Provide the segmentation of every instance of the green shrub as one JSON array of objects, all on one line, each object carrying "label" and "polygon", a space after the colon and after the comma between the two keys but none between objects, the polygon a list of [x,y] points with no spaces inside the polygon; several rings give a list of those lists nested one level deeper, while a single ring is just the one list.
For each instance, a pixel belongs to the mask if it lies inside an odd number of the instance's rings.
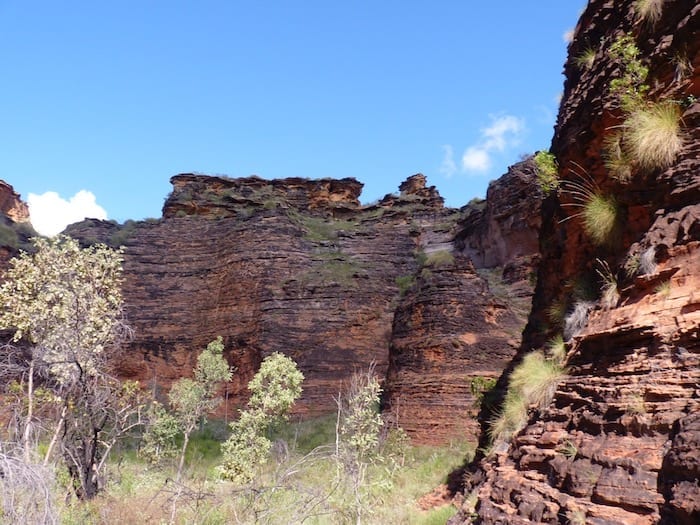
[{"label": "green shrub", "polygon": [[19,240],[17,234],[13,228],[5,224],[0,223],[0,246],[9,247],[14,249],[18,248],[19,244]]},{"label": "green shrub", "polygon": [[648,69],[639,58],[640,52],[632,36],[628,34],[622,34],[611,46],[608,53],[611,59],[618,64],[621,71],[621,75],[610,82],[610,90],[613,95],[618,98],[620,106],[625,112],[630,112],[645,103],[645,96],[649,89],[645,82],[648,75]]},{"label": "green shrub", "polygon": [[416,284],[415,276],[411,275],[404,275],[402,276],[396,277],[395,282],[399,289],[400,295],[403,296]]},{"label": "green shrub", "polygon": [[537,179],[540,186],[545,195],[557,190],[559,186],[558,169],[556,159],[552,153],[543,151],[539,151],[534,157]]},{"label": "green shrub", "polygon": [[624,146],[626,155],[643,169],[652,170],[659,168],[664,168],[672,164],[683,146],[683,137],[681,131],[681,117],[679,105],[671,101],[665,101],[638,107],[633,110],[623,124],[624,132]]},{"label": "green shrub", "polygon": [[594,243],[598,245],[604,245],[613,243],[618,226],[619,208],[614,196],[595,193],[590,195],[584,204],[583,214],[584,224],[584,229]]}]

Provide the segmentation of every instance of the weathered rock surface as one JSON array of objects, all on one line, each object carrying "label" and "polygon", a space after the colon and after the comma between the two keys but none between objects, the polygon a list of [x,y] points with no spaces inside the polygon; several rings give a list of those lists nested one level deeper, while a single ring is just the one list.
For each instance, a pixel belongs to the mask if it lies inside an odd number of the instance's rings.
[{"label": "weathered rock surface", "polygon": [[0,179],[0,213],[6,217],[17,223],[29,221],[29,212],[27,204],[21,200],[20,196],[11,185]]},{"label": "weathered rock surface", "polygon": [[434,188],[426,188],[423,175],[410,177],[398,196],[387,196],[384,203],[362,208],[357,200],[362,184],[353,179],[312,181],[301,179],[265,180],[255,177],[236,179],[190,175],[173,176],[173,192],[165,203],[162,220],[117,226],[111,223],[88,221],[69,227],[69,233],[89,242],[103,241],[126,245],[124,294],[129,321],[136,333],[119,373],[166,389],[173,380],[190,373],[198,351],[217,335],[223,335],[230,362],[237,368],[224,408],[232,418],[235,406],[245,398],[245,386],[263,358],[276,350],[295,358],[306,377],[298,412],[313,415],[335,410],[334,399],[343,381],[374,362],[380,375],[386,373],[393,315],[400,294],[396,278],[413,275],[419,268],[417,253],[422,237],[431,237],[436,229],[451,230],[458,216],[456,210],[446,209]]},{"label": "weathered rock surface", "polygon": [[[466,508],[449,523],[579,523],[606,524],[697,523],[700,519],[698,504],[698,465],[700,434],[696,418],[700,408],[700,222],[700,105],[693,97],[700,96],[700,5],[693,1],[663,2],[661,18],[653,24],[639,19],[634,10],[638,2],[591,0],[580,20],[565,69],[567,81],[552,146],[564,181],[590,185],[602,193],[615,195],[623,220],[616,242],[600,246],[593,243],[567,203],[575,203],[568,185],[544,202],[540,243],[542,257],[533,306],[520,355],[540,347],[562,329],[556,310],[573,311],[586,287],[594,289],[592,308],[567,344],[568,377],[559,384],[552,402],[542,410],[532,411],[527,425],[508,443],[497,442],[490,455],[467,468],[464,493],[475,491],[479,499],[475,511]],[[647,173],[632,167],[632,181],[624,182],[610,177],[601,154],[605,140],[622,122],[623,116],[608,86],[621,72],[605,51],[623,32],[632,34],[649,69],[650,100],[677,100],[682,110],[683,148],[670,166]],[[599,273],[607,262],[616,281],[619,297],[605,299]],[[575,58],[591,45],[598,46],[594,64],[587,68],[575,65]]]},{"label": "weathered rock surface", "polygon": [[419,244],[425,253],[423,266],[413,277],[413,282],[401,299],[394,315],[384,408],[416,442],[443,443],[455,437],[475,442],[479,432],[478,412],[481,398],[510,361],[520,344],[520,335],[527,319],[533,287],[530,275],[537,262],[537,235],[539,208],[542,199],[531,162],[525,162],[511,168],[507,174],[490,184],[486,201],[464,206],[459,224],[450,231],[425,228]]}]

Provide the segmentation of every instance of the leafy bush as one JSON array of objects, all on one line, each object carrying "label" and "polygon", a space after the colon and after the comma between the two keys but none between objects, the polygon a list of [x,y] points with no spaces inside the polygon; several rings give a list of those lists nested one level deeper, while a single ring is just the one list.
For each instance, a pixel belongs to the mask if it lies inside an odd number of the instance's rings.
[{"label": "leafy bush", "polygon": [[552,153],[543,151],[539,151],[534,157],[537,178],[540,186],[545,195],[557,190],[559,186],[558,169],[556,159]]},{"label": "leafy bush", "polygon": [[406,275],[402,276],[396,277],[395,282],[399,289],[400,295],[403,296],[415,285],[416,281],[415,277],[412,275]]},{"label": "leafy bush", "polygon": [[671,101],[664,101],[638,107],[632,111],[624,123],[624,146],[626,154],[643,169],[648,170],[667,167],[673,162],[682,148],[684,143],[680,125],[681,117],[679,105]]},{"label": "leafy bush", "polygon": [[632,36],[628,34],[622,34],[611,46],[608,53],[611,59],[619,66],[621,73],[619,77],[611,81],[610,86],[611,93],[618,98],[621,108],[627,113],[644,104],[646,94],[650,87],[645,84],[648,74],[648,69],[639,58],[640,52]]},{"label": "leafy bush", "polygon": [[271,427],[286,419],[289,410],[301,394],[301,387],[304,377],[292,359],[276,352],[264,359],[258,371],[248,385],[251,395],[245,410],[241,411],[239,419],[230,424],[232,434],[222,445],[223,460],[218,470],[222,478],[244,484],[253,480],[258,470],[267,460],[272,444],[266,434]]}]

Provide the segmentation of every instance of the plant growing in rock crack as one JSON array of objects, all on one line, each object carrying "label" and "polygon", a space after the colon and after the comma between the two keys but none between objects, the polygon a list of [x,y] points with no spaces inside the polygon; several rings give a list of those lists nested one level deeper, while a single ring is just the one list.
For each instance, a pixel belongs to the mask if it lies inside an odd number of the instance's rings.
[{"label": "plant growing in rock crack", "polygon": [[600,301],[603,308],[609,309],[617,306],[620,297],[617,280],[608,263],[600,259],[596,259],[597,266],[596,271],[602,281],[601,290],[601,296]]},{"label": "plant growing in rock crack", "polygon": [[654,25],[660,20],[664,6],[665,0],[635,0],[633,7],[637,19],[645,22],[650,25]]},{"label": "plant growing in rock crack", "polygon": [[584,230],[590,239],[597,245],[613,245],[618,241],[621,227],[622,215],[622,210],[614,195],[604,193],[593,179],[587,176],[581,176],[582,182],[569,180],[563,184],[564,192],[571,197],[572,202],[562,204],[563,207],[572,207],[581,210],[559,222],[564,222],[572,218],[581,218]]},{"label": "plant growing in rock crack", "polygon": [[577,301],[574,305],[572,311],[565,317],[564,324],[564,329],[563,336],[566,341],[570,340],[581,332],[586,325],[588,320],[588,316],[590,312],[594,307],[594,303],[591,301]]},{"label": "plant growing in rock crack", "polygon": [[523,360],[514,369],[510,376],[507,393],[501,408],[497,414],[490,422],[489,434],[493,440],[500,439],[507,440],[524,427],[527,422],[527,416],[528,408],[532,405],[541,408],[549,404],[555,393],[557,385],[566,374],[565,369],[559,364],[550,359],[547,359],[542,351],[534,351],[524,356]]},{"label": "plant growing in rock crack", "polygon": [[582,70],[591,68],[595,62],[597,51],[591,47],[587,47],[578,55],[574,58],[573,62],[578,68]]},{"label": "plant growing in rock crack", "polygon": [[661,282],[655,287],[654,292],[664,298],[668,297],[670,295],[671,287],[671,281],[672,280],[668,279]]},{"label": "plant growing in rock crack", "polygon": [[656,251],[655,246],[651,246],[640,253],[634,253],[629,255],[625,261],[624,266],[625,275],[629,278],[631,278],[637,275],[649,275],[655,273],[657,267],[655,258],[656,256]]},{"label": "plant growing in rock crack", "polygon": [[672,101],[662,101],[638,106],[632,110],[623,124],[624,135],[623,144],[626,156],[642,169],[648,171],[665,168],[671,165],[683,147],[684,141],[681,126],[681,113],[679,104]]},{"label": "plant growing in rock crack", "polygon": [[557,190],[559,186],[558,168],[555,156],[551,152],[539,151],[534,157],[537,179],[540,187],[545,195],[546,195]]},{"label": "plant growing in rock crack", "polygon": [[439,268],[454,265],[454,257],[450,251],[446,250],[441,250],[428,253],[424,265],[433,268]]},{"label": "plant growing in rock crack", "polygon": [[610,91],[617,99],[622,110],[627,113],[644,104],[649,87],[645,82],[649,72],[648,67],[643,64],[639,57],[640,51],[631,35],[623,34],[612,44],[608,51],[608,56],[620,67],[620,76],[612,80],[610,84]]},{"label": "plant growing in rock crack", "polygon": [[576,445],[570,440],[565,440],[561,446],[556,450],[561,454],[570,459],[574,459],[578,453],[578,449]]},{"label": "plant growing in rock crack", "polygon": [[559,334],[554,337],[548,341],[546,348],[547,348],[547,352],[551,359],[556,363],[563,364],[565,361],[567,352],[566,348],[566,344],[561,334]]},{"label": "plant growing in rock crack", "polygon": [[625,413],[629,415],[644,415],[647,411],[645,400],[643,395],[639,393],[633,393],[630,397],[626,405]]},{"label": "plant growing in rock crack", "polygon": [[604,139],[602,156],[605,166],[611,177],[624,184],[629,183],[632,178],[632,163],[623,145],[623,135],[622,131],[618,131],[609,135]]}]

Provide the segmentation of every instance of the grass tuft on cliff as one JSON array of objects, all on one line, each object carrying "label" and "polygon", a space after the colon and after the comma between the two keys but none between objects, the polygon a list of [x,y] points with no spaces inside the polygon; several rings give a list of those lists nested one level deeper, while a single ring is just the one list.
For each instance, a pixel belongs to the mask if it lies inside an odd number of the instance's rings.
[{"label": "grass tuft on cliff", "polygon": [[526,355],[520,364],[516,366],[510,376],[508,390],[501,408],[497,414],[490,422],[489,433],[493,441],[499,439],[508,440],[526,425],[528,409],[533,405],[540,409],[549,404],[555,394],[557,385],[566,374],[566,370],[559,362],[546,358],[542,351],[535,351]]},{"label": "grass tuft on cliff", "polygon": [[632,178],[632,163],[622,143],[622,133],[619,131],[605,138],[604,142],[602,155],[605,166],[611,177],[624,184],[629,183]]},{"label": "grass tuft on cliff", "polygon": [[635,14],[638,20],[642,20],[650,25],[653,25],[660,20],[662,13],[665,0],[635,0],[633,8],[634,8]]},{"label": "grass tuft on cliff", "polygon": [[643,169],[648,171],[667,167],[672,164],[683,146],[683,139],[681,131],[681,115],[679,105],[672,101],[663,101],[634,109],[624,123],[624,145],[627,156]]},{"label": "grass tuft on cliff", "polygon": [[573,61],[577,68],[581,70],[590,69],[595,62],[597,52],[593,47],[588,47],[575,57]]}]

